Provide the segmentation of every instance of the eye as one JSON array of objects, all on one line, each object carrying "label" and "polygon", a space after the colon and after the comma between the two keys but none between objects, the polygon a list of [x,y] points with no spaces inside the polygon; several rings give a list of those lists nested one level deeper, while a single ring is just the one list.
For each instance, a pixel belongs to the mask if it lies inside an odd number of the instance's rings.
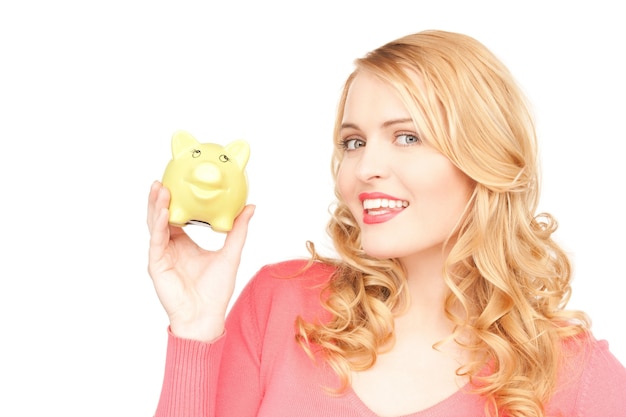
[{"label": "eye", "polygon": [[227,155],[223,154],[222,153],[219,157],[219,160],[222,162],[227,162],[229,161],[229,157]]},{"label": "eye", "polygon": [[193,158],[197,158],[201,156],[201,151],[199,149],[196,149],[192,150],[192,156]]},{"label": "eye", "polygon": [[421,143],[421,139],[416,135],[412,134],[404,133],[396,136],[396,142],[401,145],[410,145],[414,144]]},{"label": "eye", "polygon": [[361,147],[365,146],[365,141],[356,138],[353,138],[349,139],[343,140],[341,144],[344,150],[354,150]]}]

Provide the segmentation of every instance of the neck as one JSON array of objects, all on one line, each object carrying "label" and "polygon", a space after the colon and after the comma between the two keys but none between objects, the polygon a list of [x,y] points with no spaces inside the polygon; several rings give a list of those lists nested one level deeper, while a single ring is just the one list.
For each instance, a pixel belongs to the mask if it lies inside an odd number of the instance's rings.
[{"label": "neck", "polygon": [[408,288],[411,301],[407,312],[401,316],[402,320],[408,322],[413,326],[419,326],[424,332],[428,329],[436,333],[443,331],[449,332],[453,326],[446,316],[444,307],[445,299],[449,293],[449,289],[443,280],[443,265],[446,254],[439,248],[433,248],[429,254],[423,253],[401,260],[406,273]]}]

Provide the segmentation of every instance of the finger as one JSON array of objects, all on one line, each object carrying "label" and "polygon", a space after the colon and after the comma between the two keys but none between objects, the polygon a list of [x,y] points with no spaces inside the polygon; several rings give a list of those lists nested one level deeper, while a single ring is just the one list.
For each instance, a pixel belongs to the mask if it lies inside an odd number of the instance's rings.
[{"label": "finger", "polygon": [[152,214],[151,218],[153,223],[160,214],[162,209],[166,209],[169,207],[170,197],[170,192],[166,187],[160,186],[157,191],[156,196],[152,209]]},{"label": "finger", "polygon": [[156,200],[156,197],[158,193],[158,190],[163,186],[160,182],[155,180],[151,185],[150,190],[149,198],[149,202],[152,203]]},{"label": "finger", "polygon": [[247,235],[249,222],[254,213],[256,206],[252,205],[246,205],[244,209],[234,221],[232,230],[227,235],[224,243],[223,252],[232,259],[238,261],[244,246]]},{"label": "finger", "polygon": [[170,237],[173,239],[186,234],[185,230],[183,228],[179,226],[169,225],[169,229]]},{"label": "finger", "polygon": [[153,265],[161,259],[169,243],[170,237],[169,225],[168,224],[169,213],[166,208],[162,208],[156,216],[152,225],[149,246],[149,264]]},{"label": "finger", "polygon": [[154,181],[151,186],[148,199],[147,222],[149,228],[150,228],[156,216],[155,211],[156,204],[159,192],[162,186],[159,181]]}]

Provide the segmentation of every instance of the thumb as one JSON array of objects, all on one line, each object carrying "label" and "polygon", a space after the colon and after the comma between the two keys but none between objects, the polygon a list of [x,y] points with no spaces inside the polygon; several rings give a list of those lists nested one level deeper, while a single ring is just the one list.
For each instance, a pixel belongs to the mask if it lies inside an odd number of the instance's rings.
[{"label": "thumb", "polygon": [[246,240],[249,222],[253,215],[256,208],[256,205],[246,205],[242,211],[234,221],[232,230],[227,235],[225,239],[223,250],[226,256],[231,257],[231,259],[239,258]]}]

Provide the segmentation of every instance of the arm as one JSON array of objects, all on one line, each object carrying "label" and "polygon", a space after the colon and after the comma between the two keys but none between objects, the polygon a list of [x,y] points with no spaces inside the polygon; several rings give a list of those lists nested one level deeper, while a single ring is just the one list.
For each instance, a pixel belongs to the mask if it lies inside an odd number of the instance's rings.
[{"label": "arm", "polygon": [[168,222],[169,191],[156,181],[150,189],[147,221],[150,234],[148,269],[158,296],[168,316],[170,323],[170,334],[163,389],[157,412],[157,416],[214,416],[215,393],[212,387],[216,387],[224,341],[220,340],[224,333],[226,311],[234,290],[235,279],[247,231],[248,223],[253,213],[254,206],[247,206],[236,220],[221,249],[214,251],[205,250],[193,242],[182,228],[170,226]]},{"label": "arm", "polygon": [[230,416],[249,417],[256,416],[261,399],[260,373],[261,337],[259,333],[257,312],[255,308],[254,277],[243,291],[230,313],[226,323],[226,331],[221,337],[209,343],[180,338],[169,331],[164,381],[160,399],[155,417],[183,416],[188,417],[199,417]]},{"label": "arm", "polygon": [[218,377],[222,352],[224,343],[224,336],[212,343],[206,343],[188,339],[177,338],[169,329],[164,381],[155,417],[184,416],[214,416],[215,394],[215,390],[218,384]]}]

